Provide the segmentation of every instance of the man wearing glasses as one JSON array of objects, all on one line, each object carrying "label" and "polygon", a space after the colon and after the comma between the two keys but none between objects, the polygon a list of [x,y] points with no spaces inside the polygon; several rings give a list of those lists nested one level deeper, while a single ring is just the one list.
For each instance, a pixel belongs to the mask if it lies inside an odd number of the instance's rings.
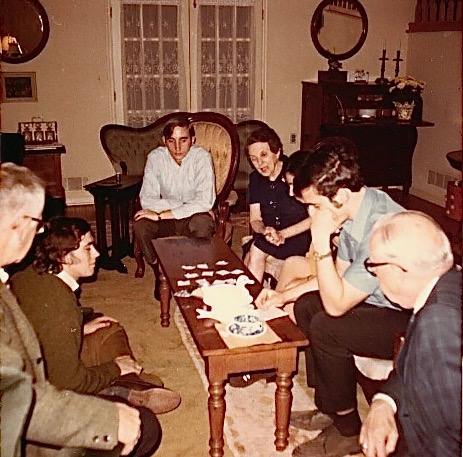
[{"label": "man wearing glasses", "polygon": [[396,446],[399,434],[396,420],[400,425],[409,455],[424,457],[450,457],[461,455],[462,398],[461,355],[461,308],[462,286],[461,272],[452,269],[453,257],[449,241],[443,231],[431,217],[419,212],[409,211],[381,217],[375,226],[370,244],[370,259],[364,263],[369,272],[377,276],[381,288],[389,298],[404,308],[413,310],[404,345],[399,356],[396,369],[378,394],[374,396],[370,411],[363,425],[360,437],[363,451],[368,457],[385,456],[405,446],[403,442]]},{"label": "man wearing glasses", "polygon": [[[41,217],[45,199],[44,187],[39,178],[26,168],[4,162],[0,167],[0,343],[1,455],[6,457],[23,455],[25,445],[25,454],[56,455],[58,448],[81,448],[103,451],[114,450],[113,456],[126,455],[132,451],[140,436],[140,412],[124,404],[81,395],[67,391],[58,391],[46,381],[44,363],[39,344],[32,327],[21,310],[8,285],[8,276],[3,267],[20,262],[24,258],[31,246],[35,236],[44,227]],[[86,455],[76,449],[72,455]]]},{"label": "man wearing glasses", "polygon": [[[294,178],[294,195],[309,207],[309,213],[312,219],[312,241],[318,276],[281,293],[264,289],[256,301],[257,306],[261,308],[295,302],[294,312],[298,326],[308,337],[310,344],[305,351],[308,385],[315,388],[315,403],[318,410],[291,414],[291,423],[294,427],[324,431],[314,439],[295,448],[293,455],[304,456],[341,456],[360,452],[359,437],[361,422],[357,408],[355,355],[393,360],[395,334],[406,330],[410,314],[388,300],[380,290],[377,279],[365,269],[364,262],[369,256],[369,240],[374,223],[381,215],[403,211],[402,207],[396,203],[384,192],[364,186],[360,174],[355,152],[342,143],[322,145],[309,156]],[[332,256],[331,237],[340,230],[336,260]]]}]

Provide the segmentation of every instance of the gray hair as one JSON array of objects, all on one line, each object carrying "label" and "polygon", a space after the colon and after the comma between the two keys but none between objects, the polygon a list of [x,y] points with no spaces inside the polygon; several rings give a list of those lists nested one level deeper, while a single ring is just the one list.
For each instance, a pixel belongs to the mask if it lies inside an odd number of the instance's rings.
[{"label": "gray hair", "polygon": [[410,267],[417,270],[434,270],[436,273],[448,271],[453,265],[453,256],[449,240],[445,233],[438,223],[430,216],[422,212],[409,210],[397,213],[392,213],[381,216],[378,220],[373,228],[373,236],[378,236],[382,244],[393,248],[395,243],[400,241],[405,242],[410,246],[410,252],[397,252],[397,249],[391,249],[392,252],[386,254],[389,260],[400,261],[407,260]]},{"label": "gray hair", "polygon": [[33,209],[39,204],[44,197],[45,189],[44,184],[40,178],[27,168],[10,163],[2,163],[0,166],[0,208],[1,220],[7,215],[13,216],[21,211]]}]

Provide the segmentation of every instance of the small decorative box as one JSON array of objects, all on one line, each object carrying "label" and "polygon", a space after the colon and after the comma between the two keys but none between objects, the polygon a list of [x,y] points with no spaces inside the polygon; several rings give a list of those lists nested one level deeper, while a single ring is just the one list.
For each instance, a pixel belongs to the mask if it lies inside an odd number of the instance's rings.
[{"label": "small decorative box", "polygon": [[24,136],[26,144],[49,144],[58,142],[57,127],[57,121],[44,121],[39,117],[34,117],[28,122],[18,122],[18,133]]}]

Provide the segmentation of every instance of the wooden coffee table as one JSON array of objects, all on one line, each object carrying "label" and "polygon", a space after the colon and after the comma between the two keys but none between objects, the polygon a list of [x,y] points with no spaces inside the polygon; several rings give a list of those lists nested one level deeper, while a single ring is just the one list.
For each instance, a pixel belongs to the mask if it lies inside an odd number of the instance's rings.
[{"label": "wooden coffee table", "polygon": [[[267,323],[281,339],[279,343],[232,349],[228,348],[215,328],[211,320],[197,319],[196,308],[205,306],[201,299],[176,297],[176,301],[184,318],[200,354],[205,362],[206,373],[209,383],[209,396],[208,403],[210,427],[210,456],[217,457],[223,456],[223,428],[225,413],[225,393],[224,384],[230,374],[275,369],[277,374],[276,381],[277,386],[275,395],[276,415],[275,446],[278,451],[283,451],[288,445],[288,430],[292,397],[292,376],[297,371],[298,348],[308,346],[308,340],[293,322],[287,317],[272,320]],[[156,251],[160,265],[161,326],[169,326],[169,304],[171,292],[186,288],[177,286],[177,281],[186,279],[182,265],[195,265],[206,262],[213,271],[223,268],[228,270],[241,269],[250,277],[252,276],[237,256],[220,238],[214,237],[210,240],[201,240],[182,237],[173,237],[153,240],[153,245]],[[257,281],[254,285],[247,286],[253,297],[257,296],[262,287]],[[215,266],[218,260],[227,260],[228,265],[220,267]]]}]

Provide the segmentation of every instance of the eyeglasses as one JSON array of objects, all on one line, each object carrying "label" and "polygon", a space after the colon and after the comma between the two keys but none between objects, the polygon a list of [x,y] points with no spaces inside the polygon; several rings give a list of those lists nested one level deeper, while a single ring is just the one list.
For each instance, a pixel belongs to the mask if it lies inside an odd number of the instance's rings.
[{"label": "eyeglasses", "polygon": [[395,263],[391,262],[381,262],[379,263],[371,262],[369,256],[364,262],[364,266],[365,268],[371,275],[376,277],[376,274],[373,269],[383,266],[389,265],[393,265],[397,267],[403,271],[403,272],[407,272],[409,271],[405,269],[399,265]]},{"label": "eyeglasses", "polygon": [[39,234],[44,232],[46,223],[45,221],[39,218],[34,217],[25,215],[24,217],[29,219],[35,222],[37,222],[36,233]]}]

